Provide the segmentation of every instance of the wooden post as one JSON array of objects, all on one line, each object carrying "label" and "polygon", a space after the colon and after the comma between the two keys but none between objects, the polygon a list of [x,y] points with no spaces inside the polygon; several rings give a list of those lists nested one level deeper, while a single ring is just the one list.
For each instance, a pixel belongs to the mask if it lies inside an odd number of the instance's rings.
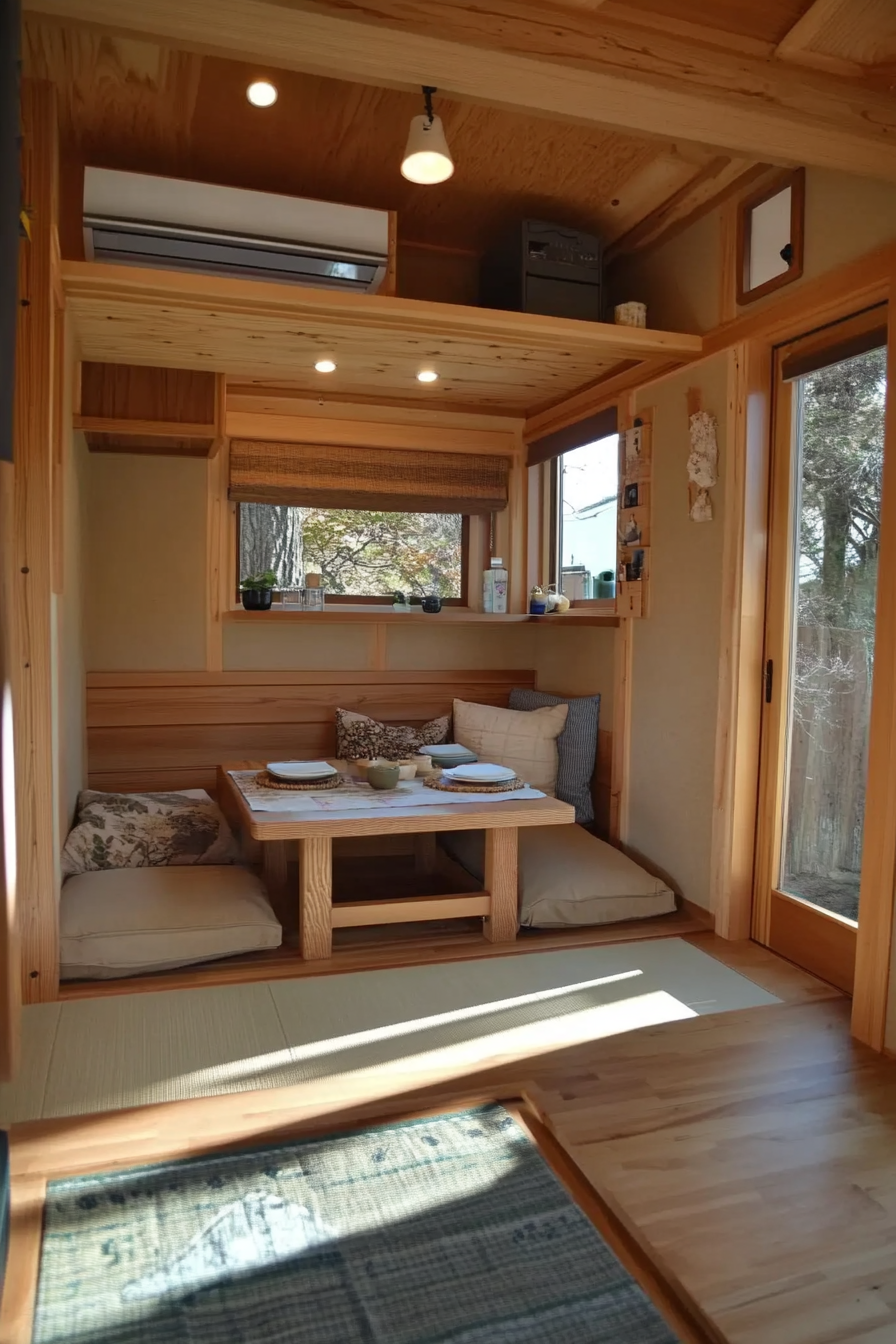
[{"label": "wooden post", "polygon": [[328,959],[332,952],[332,841],[327,835],[299,840],[299,901],[300,951],[303,959]]},{"label": "wooden post", "polygon": [[494,942],[514,941],[517,935],[518,919],[518,830],[515,826],[487,830],[485,844],[485,887],[491,898],[490,914],[484,921],[484,934],[487,939]]},{"label": "wooden post", "polygon": [[25,80],[22,85],[22,165],[24,201],[31,213],[31,241],[21,243],[20,256],[14,444],[12,691],[16,773],[18,861],[17,903],[22,956],[24,1002],[54,1001],[58,991],[58,832],[54,782],[51,617],[52,561],[52,510],[54,306],[53,265],[57,220],[57,128],[55,89],[51,83]]}]

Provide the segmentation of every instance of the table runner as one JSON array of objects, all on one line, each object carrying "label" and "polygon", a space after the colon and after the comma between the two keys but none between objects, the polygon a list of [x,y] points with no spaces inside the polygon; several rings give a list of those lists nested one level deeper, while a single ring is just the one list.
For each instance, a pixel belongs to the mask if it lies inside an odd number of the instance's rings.
[{"label": "table runner", "polygon": [[231,770],[230,774],[252,811],[298,814],[309,816],[355,811],[384,812],[402,811],[410,808],[468,804],[500,804],[507,801],[540,799],[546,796],[543,792],[527,786],[501,795],[469,793],[453,794],[427,789],[419,778],[400,782],[394,790],[377,791],[364,781],[344,775],[344,788],[327,792],[291,793],[267,789],[256,782],[257,770]]}]

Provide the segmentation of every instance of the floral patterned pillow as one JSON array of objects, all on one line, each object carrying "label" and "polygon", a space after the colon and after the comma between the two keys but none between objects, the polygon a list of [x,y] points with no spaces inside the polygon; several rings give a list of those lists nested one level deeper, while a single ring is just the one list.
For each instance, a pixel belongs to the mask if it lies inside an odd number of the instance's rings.
[{"label": "floral patterned pillow", "polygon": [[337,758],[345,760],[382,757],[392,760],[413,755],[428,746],[446,742],[449,734],[450,715],[434,719],[418,729],[408,726],[387,725],[361,714],[337,708],[336,713],[337,741]]},{"label": "floral patterned pillow", "polygon": [[164,793],[122,794],[85,790],[79,794],[75,823],[63,848],[62,871],[64,876],[102,869],[153,866],[233,863],[239,857],[233,836],[221,811],[209,795],[202,790]]}]

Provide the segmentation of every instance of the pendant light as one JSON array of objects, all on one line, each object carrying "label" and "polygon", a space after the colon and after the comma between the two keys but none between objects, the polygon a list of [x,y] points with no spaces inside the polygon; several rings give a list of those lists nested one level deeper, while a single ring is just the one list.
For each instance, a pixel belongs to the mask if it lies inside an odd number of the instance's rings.
[{"label": "pendant light", "polygon": [[423,185],[438,184],[450,178],[454,171],[454,165],[446,140],[441,118],[433,114],[432,95],[437,91],[433,86],[422,86],[426,112],[412,119],[407,143],[400,173],[408,180]]}]

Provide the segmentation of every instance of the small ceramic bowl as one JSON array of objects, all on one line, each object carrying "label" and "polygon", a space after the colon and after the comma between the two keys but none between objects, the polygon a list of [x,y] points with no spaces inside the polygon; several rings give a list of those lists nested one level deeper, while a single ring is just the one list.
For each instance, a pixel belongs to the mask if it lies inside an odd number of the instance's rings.
[{"label": "small ceramic bowl", "polygon": [[376,763],[369,766],[366,773],[367,782],[376,790],[385,790],[394,789],[399,782],[400,772],[398,765]]}]

